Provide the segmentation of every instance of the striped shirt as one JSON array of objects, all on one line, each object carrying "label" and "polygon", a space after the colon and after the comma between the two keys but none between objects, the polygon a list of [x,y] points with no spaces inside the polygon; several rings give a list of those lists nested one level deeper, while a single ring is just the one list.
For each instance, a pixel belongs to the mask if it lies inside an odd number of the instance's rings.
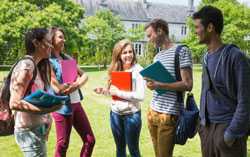
[{"label": "striped shirt", "polygon": [[[167,91],[166,93],[159,95],[155,90],[153,93],[153,97],[151,103],[151,108],[155,111],[162,113],[164,113],[174,115],[179,115],[180,110],[183,108],[183,104],[177,102],[177,93],[174,91]],[[176,78],[175,71],[175,51],[178,45],[175,45],[171,47],[171,48],[160,51],[154,58],[154,62],[159,61],[163,64],[163,65],[170,73],[174,78]],[[179,55],[180,69],[189,67],[192,68],[192,59],[190,51],[187,47],[183,47],[179,53]]]}]

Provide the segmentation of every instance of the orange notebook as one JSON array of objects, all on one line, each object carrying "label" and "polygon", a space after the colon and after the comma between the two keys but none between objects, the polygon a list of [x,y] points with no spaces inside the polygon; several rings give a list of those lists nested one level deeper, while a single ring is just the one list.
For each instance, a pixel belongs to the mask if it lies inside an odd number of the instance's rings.
[{"label": "orange notebook", "polygon": [[[115,86],[119,89],[125,91],[132,91],[132,73],[130,72],[125,72],[115,71],[111,73],[111,84]],[[115,100],[123,100],[123,99],[116,96],[112,96],[112,99]]]},{"label": "orange notebook", "polygon": [[77,64],[75,59],[72,59],[68,60],[62,60],[60,61],[62,69],[62,77],[63,83],[73,83],[77,78]]}]

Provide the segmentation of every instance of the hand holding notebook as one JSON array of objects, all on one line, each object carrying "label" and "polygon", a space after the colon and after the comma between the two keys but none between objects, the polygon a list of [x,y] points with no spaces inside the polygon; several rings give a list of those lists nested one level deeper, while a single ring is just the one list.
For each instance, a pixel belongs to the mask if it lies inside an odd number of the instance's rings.
[{"label": "hand holding notebook", "polygon": [[[118,88],[119,90],[128,91],[132,91],[132,73],[130,72],[114,71],[111,74],[111,84]],[[115,100],[121,100],[123,99],[116,96],[112,96],[112,99]]]},{"label": "hand holding notebook", "polygon": [[73,83],[77,78],[77,64],[75,59],[71,59],[67,60],[62,60],[60,61],[62,70],[62,77],[63,83]]},{"label": "hand holding notebook", "polygon": [[69,97],[67,96],[60,96],[48,93],[42,90],[37,90],[37,91],[25,97],[24,96],[24,100],[36,106],[40,107],[44,107],[49,108],[53,106],[54,105],[62,104],[64,100],[65,101],[69,99]]},{"label": "hand holding notebook", "polygon": [[[150,79],[156,81],[164,83],[171,83],[176,82],[176,80],[170,73],[162,64],[160,61],[158,61],[150,65],[143,69],[140,73],[143,77],[145,77],[150,80]],[[156,89],[157,93],[162,94],[166,92],[168,90],[162,89]]]}]

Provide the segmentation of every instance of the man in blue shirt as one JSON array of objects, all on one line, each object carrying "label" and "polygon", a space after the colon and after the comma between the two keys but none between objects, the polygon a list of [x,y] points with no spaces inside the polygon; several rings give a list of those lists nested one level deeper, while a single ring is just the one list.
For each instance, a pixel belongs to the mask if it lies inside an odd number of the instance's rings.
[{"label": "man in blue shirt", "polygon": [[249,128],[250,108],[250,68],[249,61],[245,54],[238,48],[232,45],[224,44],[221,39],[221,33],[223,29],[223,16],[220,10],[211,6],[205,6],[193,15],[193,18],[195,26],[195,30],[199,40],[200,44],[205,44],[207,47],[207,52],[204,56],[203,61],[202,84],[200,111],[200,117],[201,121],[199,129],[199,133],[201,141],[202,157],[247,157],[247,132]]}]

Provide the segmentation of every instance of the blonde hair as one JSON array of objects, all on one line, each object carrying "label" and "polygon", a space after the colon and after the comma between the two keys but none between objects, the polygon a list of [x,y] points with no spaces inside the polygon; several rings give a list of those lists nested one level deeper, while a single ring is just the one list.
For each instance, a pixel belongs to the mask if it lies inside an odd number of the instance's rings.
[{"label": "blonde hair", "polygon": [[115,45],[113,49],[112,55],[112,59],[109,70],[108,69],[108,74],[110,75],[112,71],[121,71],[125,70],[123,68],[121,57],[121,54],[124,48],[129,45],[132,47],[133,54],[134,56],[131,64],[133,65],[137,62],[136,60],[136,56],[135,52],[133,48],[133,45],[131,41],[127,39],[123,39],[123,40],[118,41]]},{"label": "blonde hair", "polygon": [[111,82],[111,76],[110,78],[112,71],[121,71],[125,70],[123,68],[121,57],[122,52],[125,47],[129,45],[132,47],[133,55],[134,56],[131,64],[133,65],[136,64],[137,60],[136,61],[136,56],[135,52],[133,48],[133,45],[131,41],[127,39],[123,39],[123,40],[118,41],[115,45],[113,49],[112,56],[112,60],[110,66],[110,68],[108,70],[108,75],[109,77],[108,82],[108,86],[110,86]]}]

